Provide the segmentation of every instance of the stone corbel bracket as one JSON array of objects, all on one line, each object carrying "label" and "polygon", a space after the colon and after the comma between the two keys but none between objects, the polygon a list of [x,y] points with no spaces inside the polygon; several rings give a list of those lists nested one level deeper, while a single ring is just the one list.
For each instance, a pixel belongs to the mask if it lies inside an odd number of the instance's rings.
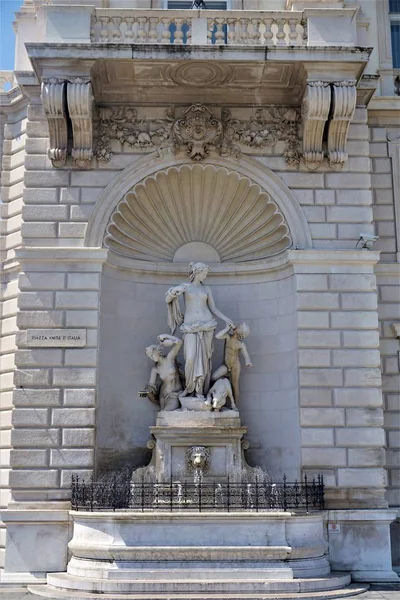
[{"label": "stone corbel bracket", "polygon": [[346,161],[348,156],[347,151],[347,138],[350,123],[354,115],[356,104],[356,81],[341,81],[333,83],[332,88],[332,106],[331,115],[328,132],[328,152],[330,167],[334,170],[340,170]]},{"label": "stone corbel bracket", "polygon": [[43,80],[41,87],[42,100],[45,114],[48,120],[50,145],[48,151],[48,156],[54,167],[64,166],[66,162],[68,139],[68,131],[66,111],[66,81],[51,78]]},{"label": "stone corbel bracket", "polygon": [[303,121],[304,125],[303,136],[303,154],[306,165],[309,170],[316,170],[322,162],[324,157],[323,146],[323,137],[325,125],[328,119],[331,103],[331,88],[329,82],[317,81],[307,82],[306,90],[303,101]]},{"label": "stone corbel bracket", "polygon": [[67,98],[69,115],[72,124],[73,140],[72,157],[76,166],[83,168],[89,168],[93,155],[93,104],[94,98],[91,83],[89,79],[77,78],[68,82],[67,87]]}]

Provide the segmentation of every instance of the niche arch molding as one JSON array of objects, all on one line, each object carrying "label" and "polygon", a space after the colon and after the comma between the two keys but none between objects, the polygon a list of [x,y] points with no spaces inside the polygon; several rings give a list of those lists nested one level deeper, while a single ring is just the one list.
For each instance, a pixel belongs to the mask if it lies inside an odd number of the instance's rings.
[{"label": "niche arch molding", "polygon": [[[213,152],[206,160],[202,161],[202,165],[210,165],[232,171],[258,185],[265,193],[269,195],[284,217],[290,233],[293,248],[303,250],[312,248],[312,243],[309,227],[303,211],[296,197],[279,176],[270,169],[252,158],[242,157],[240,161],[230,158],[223,158]],[[101,194],[89,219],[85,237],[85,247],[102,247],[110,219],[118,205],[131,190],[145,179],[171,167],[180,167],[184,165],[194,165],[193,161],[185,156],[175,156],[171,154],[161,157],[156,152],[137,160],[127,167],[110,182]]]}]

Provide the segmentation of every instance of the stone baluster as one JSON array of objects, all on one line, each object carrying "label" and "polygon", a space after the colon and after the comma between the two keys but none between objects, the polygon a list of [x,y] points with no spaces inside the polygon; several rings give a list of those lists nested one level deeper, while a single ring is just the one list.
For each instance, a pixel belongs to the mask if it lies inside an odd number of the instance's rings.
[{"label": "stone baluster", "polygon": [[146,32],[147,26],[147,17],[139,17],[137,18],[138,26],[137,36],[138,38],[138,43],[145,43],[147,40],[147,30]]},{"label": "stone baluster", "polygon": [[207,44],[212,44],[212,38],[215,24],[214,19],[210,18],[208,19],[207,20]]},{"label": "stone baluster", "polygon": [[134,18],[130,17],[125,18],[126,23],[126,27],[125,38],[128,43],[131,43],[134,39],[135,35],[133,29],[134,22]]},{"label": "stone baluster", "polygon": [[235,18],[229,18],[228,20],[227,18],[228,30],[228,34],[227,36],[228,40],[228,44],[235,44],[238,40],[238,35],[236,30],[237,24],[237,19]]},{"label": "stone baluster", "polygon": [[289,18],[288,21],[290,27],[289,36],[289,41],[290,39],[289,45],[295,45],[298,39],[298,34],[297,27],[298,21],[297,19]]},{"label": "stone baluster", "polygon": [[278,29],[276,36],[277,40],[277,46],[285,46],[286,44],[286,34],[284,29],[286,22],[287,22],[285,18],[280,18],[276,20],[276,22]]},{"label": "stone baluster", "polygon": [[250,36],[253,44],[256,45],[260,43],[260,19],[253,18],[255,19],[251,19],[251,25]]},{"label": "stone baluster", "polygon": [[184,34],[182,28],[184,22],[184,18],[175,18],[174,21],[176,27],[174,39],[174,44],[183,44],[183,40]]},{"label": "stone baluster", "polygon": [[218,45],[223,45],[225,42],[225,34],[223,29],[225,24],[225,19],[223,18],[216,18],[215,21],[216,28],[215,35],[215,44]]},{"label": "stone baluster", "polygon": [[265,43],[268,47],[269,46],[273,45],[273,39],[274,35],[272,29],[272,27],[275,21],[271,18],[268,18],[263,20],[264,26],[265,26],[264,37]]},{"label": "stone baluster", "polygon": [[159,18],[157,17],[150,17],[149,21],[150,25],[149,32],[149,39],[150,43],[157,43],[158,41],[159,35],[158,30]]},{"label": "stone baluster", "polygon": [[99,19],[101,23],[100,34],[100,42],[103,43],[109,42],[109,24],[110,20],[109,17],[100,17]]},{"label": "stone baluster", "polygon": [[191,44],[192,34],[192,19],[190,18],[186,18],[185,23],[187,26],[188,27],[186,35],[186,44],[189,45]]},{"label": "stone baluster", "polygon": [[112,23],[111,27],[111,31],[110,35],[111,39],[110,41],[117,43],[120,41],[122,36],[120,28],[121,23],[122,19],[119,17],[112,17],[111,20]]},{"label": "stone baluster", "polygon": [[244,45],[248,45],[249,43],[249,35],[248,31],[249,23],[249,19],[247,18],[242,18],[240,19],[241,29],[241,41]]},{"label": "stone baluster", "polygon": [[166,44],[170,44],[171,34],[170,27],[172,22],[171,18],[163,18],[161,19],[162,25],[163,27],[161,36],[162,38],[162,43]]}]

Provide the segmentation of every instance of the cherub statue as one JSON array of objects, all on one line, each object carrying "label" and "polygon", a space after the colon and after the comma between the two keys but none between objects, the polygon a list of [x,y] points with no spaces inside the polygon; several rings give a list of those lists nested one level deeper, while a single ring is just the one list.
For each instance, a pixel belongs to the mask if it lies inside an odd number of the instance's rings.
[{"label": "cherub statue", "polygon": [[[149,383],[146,387],[145,394],[152,402],[160,405],[160,410],[171,411],[179,409],[180,405],[178,397],[183,392],[183,387],[177,363],[176,362],[176,357],[182,345],[182,340],[174,336],[166,334],[160,334],[157,339],[160,345],[151,345],[146,348],[145,353],[155,364],[151,371]],[[173,347],[165,357],[162,351],[162,346]],[[161,379],[161,385],[158,384]]]},{"label": "cherub statue", "polygon": [[248,337],[250,330],[249,326],[245,323],[241,323],[239,326],[234,326],[227,324],[226,328],[217,333],[215,337],[221,340],[225,340],[224,359],[224,364],[219,367],[212,375],[212,382],[224,377],[228,377],[232,386],[234,401],[238,404],[239,394],[239,382],[241,370],[240,353],[243,355],[246,367],[252,367],[251,360],[246,346],[243,340]]}]

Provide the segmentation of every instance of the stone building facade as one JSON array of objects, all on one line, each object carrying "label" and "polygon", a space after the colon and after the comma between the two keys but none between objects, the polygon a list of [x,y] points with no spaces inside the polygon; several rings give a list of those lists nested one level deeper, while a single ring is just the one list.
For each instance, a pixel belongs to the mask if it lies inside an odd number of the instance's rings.
[{"label": "stone building facade", "polygon": [[[200,10],[174,12],[163,0],[94,0],[90,3],[26,0],[16,16],[16,63],[10,89],[1,93],[2,175],[2,293],[0,374],[1,386],[0,564],[5,582],[40,582],[48,571],[66,570],[71,474],[146,464],[148,428],[154,422],[154,408],[136,396],[146,381],[149,366],[143,350],[165,326],[163,295],[171,280],[180,282],[189,260],[200,259],[211,263],[210,278],[220,305],[235,320],[246,320],[253,331],[248,345],[254,367],[243,376],[241,414],[249,433],[249,461],[268,469],[274,477],[324,474],[329,521],[343,527],[330,538],[332,568],[351,571],[356,579],[393,579],[388,533],[391,524],[394,541],[400,500],[400,374],[400,103],[398,81],[400,65],[392,58],[390,26],[400,20],[395,1],[379,0],[267,0],[233,0]],[[357,556],[345,532],[349,522],[356,522],[372,548],[378,539],[383,550]],[[40,555],[33,550],[51,536],[51,553]],[[394,566],[399,565],[399,548],[392,544]]]}]

